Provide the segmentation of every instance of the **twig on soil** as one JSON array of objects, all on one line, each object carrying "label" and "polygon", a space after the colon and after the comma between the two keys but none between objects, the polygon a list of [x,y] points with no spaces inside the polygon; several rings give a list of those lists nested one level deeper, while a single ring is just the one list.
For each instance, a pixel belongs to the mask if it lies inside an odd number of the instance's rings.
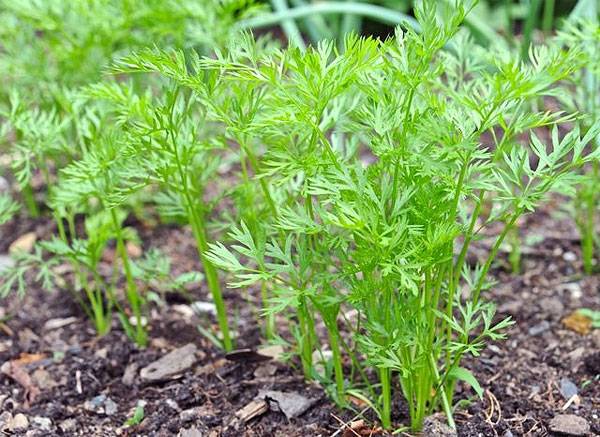
[{"label": "twig on soil", "polygon": [[345,422],[334,414],[332,413],[331,412],[331,416],[339,422],[342,426],[329,437],[335,437],[341,433],[346,427],[348,429],[352,432],[359,437],[361,437],[359,434],[350,427],[350,424],[364,415],[370,408],[371,407],[367,406],[355,416],[347,422]]},{"label": "twig on soil", "polygon": [[579,397],[578,394],[573,394],[563,406],[561,409],[563,411],[567,410],[571,404],[575,402],[577,405]]},{"label": "twig on soil", "polygon": [[80,370],[76,370],[75,374],[76,386],[76,390],[78,394],[82,394],[83,390],[82,392],[81,376],[81,372]]},{"label": "twig on soil", "polygon": [[[486,410],[484,413],[486,417],[486,422],[492,425],[497,425],[502,418],[502,412],[501,407],[499,402],[495,396],[490,390],[486,390],[486,394],[490,402],[489,414]],[[493,416],[497,410],[497,420],[492,421]]]}]

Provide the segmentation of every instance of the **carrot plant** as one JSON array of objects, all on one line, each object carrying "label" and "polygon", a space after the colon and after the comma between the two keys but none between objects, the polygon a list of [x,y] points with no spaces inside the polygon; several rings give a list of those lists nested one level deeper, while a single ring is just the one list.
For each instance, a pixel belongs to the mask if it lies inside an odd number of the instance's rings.
[{"label": "carrot plant", "polygon": [[[590,6],[586,19],[576,19],[566,22],[564,28],[558,35],[559,41],[567,47],[580,47],[585,56],[585,68],[581,69],[564,83],[566,92],[562,95],[561,102],[568,110],[580,112],[581,124],[587,129],[600,119],[600,101],[598,95],[600,88],[600,65],[598,61],[600,54],[600,28],[598,24],[598,8]],[[595,266],[594,260],[598,245],[598,240],[596,227],[600,192],[598,185],[600,178],[600,169],[598,163],[594,162],[585,167],[583,178],[574,197],[574,217],[581,236],[581,248],[585,273],[591,274]],[[598,137],[593,140],[598,145]]]},{"label": "carrot plant", "polygon": [[[578,126],[562,137],[557,127],[574,120],[561,112],[525,110],[529,101],[556,94],[555,84],[581,67],[582,57],[578,49],[563,50],[558,44],[531,48],[527,65],[515,54],[498,49],[484,54],[458,31],[473,2],[457,2],[454,8],[436,8],[435,2],[423,1],[415,11],[422,31],[397,30],[396,37],[385,42],[350,36],[339,53],[332,42],[302,51],[296,47],[256,57],[252,44],[237,47],[229,53],[196,62],[201,71],[217,71],[230,90],[238,84],[260,96],[250,119],[230,120],[234,128],[242,126],[253,144],[264,146],[258,179],[274,187],[275,213],[258,234],[243,222],[229,236],[236,242],[229,248],[220,242],[211,246],[209,260],[234,274],[233,287],[244,287],[266,281],[274,294],[265,312],[279,311],[293,314],[296,347],[306,378],[316,378],[312,352],[328,347],[331,351],[336,399],[344,405],[347,393],[368,400],[386,428],[392,427],[392,393],[398,386],[408,405],[412,430],[420,430],[425,416],[440,408],[445,411],[451,426],[454,385],[461,379],[480,392],[479,385],[471,373],[459,365],[466,354],[478,355],[488,341],[501,339],[510,319],[495,321],[493,304],[485,301],[484,292],[491,284],[486,279],[500,248],[520,216],[533,211],[552,189],[572,187],[577,182],[576,169],[599,158],[597,148],[585,155],[584,150],[600,129],[597,123],[582,135]],[[481,265],[469,266],[466,261],[469,248],[490,227],[500,228]],[[533,130],[542,126],[552,132],[546,144]],[[316,326],[322,321],[328,336],[323,345]],[[352,345],[341,334],[341,327],[352,332]],[[377,385],[368,378],[370,368],[378,373]],[[364,377],[362,383],[348,378],[355,371]],[[516,138],[526,136],[529,144],[523,146]],[[224,97],[239,102],[241,96]]]},{"label": "carrot plant", "polygon": [[[0,1],[0,70],[7,85],[0,94],[0,142],[10,160],[10,178],[14,179],[31,216],[38,216],[50,210],[58,231],[55,238],[40,245],[32,255],[20,254],[14,269],[3,273],[2,296],[14,288],[23,291],[23,275],[32,267],[48,273],[56,262],[67,262],[73,270],[72,281],[63,282],[93,321],[99,335],[108,332],[115,308],[127,333],[140,345],[146,344],[145,311],[148,303],[140,288],[139,269],[126,251],[126,243],[135,236],[124,223],[133,207],[159,184],[163,199],[177,197],[177,205],[186,211],[200,246],[203,242],[205,205],[199,200],[199,185],[192,172],[204,163],[213,172],[213,156],[202,162],[198,152],[204,145],[194,144],[194,148],[168,149],[173,141],[186,141],[195,134],[191,127],[185,138],[168,136],[161,156],[152,152],[153,161],[142,155],[148,151],[145,141],[153,132],[123,128],[123,121],[113,116],[117,112],[112,105],[117,97],[108,94],[122,91],[109,78],[96,88],[84,86],[98,81],[104,68],[111,60],[152,43],[191,52],[207,53],[217,48],[230,38],[232,21],[252,8],[252,2],[244,0],[208,1],[201,5],[190,1],[166,2],[150,0],[84,2],[18,0],[14,2]],[[208,283],[215,296],[226,348],[232,348],[216,273],[210,266],[205,268]],[[111,278],[101,276],[98,271],[101,256],[114,244],[116,252]],[[147,75],[127,78],[131,88],[161,87],[162,77]],[[169,115],[154,107],[163,132],[181,135],[173,124],[176,113]],[[14,208],[11,203],[2,201],[2,219],[8,219]],[[46,288],[56,285],[53,275],[44,275]],[[172,158],[172,154],[181,159],[168,167],[159,167]],[[124,277],[125,299],[120,299],[121,273]],[[137,115],[145,108],[137,106]]]}]

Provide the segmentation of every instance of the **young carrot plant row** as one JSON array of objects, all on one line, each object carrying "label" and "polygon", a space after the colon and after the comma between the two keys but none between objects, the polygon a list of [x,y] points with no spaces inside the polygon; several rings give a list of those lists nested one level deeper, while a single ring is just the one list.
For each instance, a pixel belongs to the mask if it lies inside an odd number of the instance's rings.
[{"label": "young carrot plant row", "polygon": [[[458,2],[451,7],[424,0],[414,8],[419,30],[399,27],[394,37],[385,41],[349,35],[340,48],[331,40],[312,47],[282,49],[269,40],[239,34],[208,57],[189,50],[144,49],[123,57],[109,68],[113,78],[77,83],[82,86],[61,92],[60,107],[37,107],[14,92],[4,113],[6,137],[10,131],[13,172],[32,211],[38,207],[30,181],[40,175],[47,192],[45,206],[56,221],[57,237],[39,244],[34,254],[22,254],[14,268],[4,271],[3,295],[13,288],[24,289],[23,275],[29,266],[39,266],[39,279],[49,286],[58,281],[55,265],[66,262],[71,266],[68,286],[102,335],[111,328],[112,312],[116,311],[125,331],[139,346],[147,344],[147,286],[155,260],[135,260],[127,249],[138,237],[126,221],[131,211],[153,205],[162,217],[189,224],[207,288],[215,304],[219,328],[218,339],[226,351],[236,345],[218,271],[229,274],[229,287],[256,290],[262,298],[261,319],[267,339],[285,343],[297,357],[306,379],[321,381],[339,404],[346,407],[353,397],[369,403],[387,429],[394,427],[395,393],[401,393],[409,409],[411,430],[420,431],[425,416],[442,409],[452,426],[455,385],[461,380],[481,395],[479,383],[462,364],[467,355],[477,356],[488,342],[504,338],[510,319],[496,319],[494,305],[485,299],[490,269],[522,216],[535,210],[552,192],[575,193],[583,180],[580,169],[598,167],[600,122],[594,108],[584,107],[571,95],[590,74],[593,55],[573,28],[542,45],[533,45],[523,63],[522,53],[499,46],[479,48],[461,27],[476,2]],[[0,197],[0,224],[16,211],[9,197]],[[473,244],[488,248],[477,265],[466,260]],[[109,273],[101,270],[101,259],[111,245],[115,250]],[[287,326],[275,325],[275,315],[283,315]],[[173,282],[199,279],[195,272]],[[232,168],[226,180],[220,176],[224,167]],[[325,373],[316,364],[326,360]]]}]

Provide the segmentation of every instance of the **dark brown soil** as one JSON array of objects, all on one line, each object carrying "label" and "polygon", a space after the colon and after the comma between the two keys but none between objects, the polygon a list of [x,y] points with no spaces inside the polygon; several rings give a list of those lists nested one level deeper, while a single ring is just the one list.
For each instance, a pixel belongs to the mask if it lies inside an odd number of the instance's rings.
[{"label": "dark brown soil", "polygon": [[[144,350],[137,350],[125,336],[116,321],[110,334],[98,339],[89,323],[67,293],[45,293],[32,285],[24,300],[12,297],[1,304],[5,322],[0,323],[0,364],[15,359],[30,377],[33,387],[26,387],[0,372],[0,413],[26,414],[29,422],[28,429],[15,435],[41,436],[52,435],[143,435],[156,436],[187,435],[220,436],[351,436],[356,434],[344,430],[340,422],[355,419],[355,412],[338,410],[318,385],[305,383],[294,363],[270,362],[253,362],[243,355],[240,360],[229,360],[197,330],[198,323],[207,327],[212,321],[180,311],[183,298],[169,296],[166,305],[153,308],[151,316],[150,346]],[[469,389],[458,387],[458,398],[464,400],[455,413],[460,436],[549,435],[548,423],[556,414],[574,414],[585,419],[594,434],[600,433],[600,329],[584,335],[566,328],[562,320],[580,307],[600,309],[600,276],[582,276],[577,237],[571,222],[552,211],[529,216],[522,224],[523,252],[523,275],[512,275],[506,271],[507,262],[501,260],[494,272],[497,283],[488,293],[488,298],[496,301],[500,315],[511,315],[517,323],[508,331],[508,340],[490,345],[479,358],[467,358],[465,365],[473,370],[485,391],[483,400],[477,399]],[[157,383],[144,383],[137,377],[127,386],[123,380],[125,369],[134,365],[141,368],[187,342],[198,346],[198,362],[177,378]],[[235,414],[253,400],[260,389],[296,393],[314,400],[313,406],[298,418],[289,420],[280,412],[270,410],[244,424]],[[161,247],[173,260],[175,274],[197,268],[189,230],[159,227],[141,231],[146,247]],[[260,335],[252,314],[237,292],[228,292],[228,306],[237,308],[238,349],[259,347]],[[35,223],[20,220],[0,229],[0,253],[5,252],[10,242],[26,231],[34,230],[41,236],[46,236],[51,227],[42,221]],[[90,401],[103,394],[116,404],[116,411],[104,412],[90,408]],[[133,416],[137,402],[144,402],[144,417],[140,424],[125,427],[125,421]],[[562,385],[572,382],[578,388],[577,396],[569,401],[561,392]],[[75,317],[68,325],[54,329],[44,327],[47,320]],[[188,291],[194,300],[208,300],[205,289],[193,289]],[[406,417],[399,413],[397,420],[406,423]],[[373,413],[365,413],[367,420],[374,420]],[[396,410],[402,412],[403,408],[398,399]],[[377,424],[370,422],[366,428],[373,429]],[[184,431],[196,428],[196,434]]]}]

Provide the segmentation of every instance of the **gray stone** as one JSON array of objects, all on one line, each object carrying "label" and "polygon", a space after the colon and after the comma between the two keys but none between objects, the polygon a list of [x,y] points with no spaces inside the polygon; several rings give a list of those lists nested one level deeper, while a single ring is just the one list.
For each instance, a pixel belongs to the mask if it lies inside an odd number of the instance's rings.
[{"label": "gray stone", "polygon": [[298,417],[308,410],[316,401],[315,399],[311,399],[294,392],[285,392],[266,390],[260,390],[257,398],[268,401],[272,409],[279,410],[289,419]]},{"label": "gray stone", "polygon": [[533,326],[528,330],[528,334],[532,336],[536,336],[541,334],[544,332],[548,331],[550,328],[550,324],[549,322],[545,320]]},{"label": "gray stone", "polygon": [[190,422],[196,420],[200,417],[205,413],[205,409],[201,407],[194,407],[184,410],[179,413],[179,417],[180,421],[185,423]]},{"label": "gray stone", "polygon": [[9,183],[4,177],[0,176],[0,194],[7,193],[8,193],[10,189],[10,185]]},{"label": "gray stone", "polygon": [[176,377],[194,365],[197,360],[196,353],[197,349],[196,345],[190,343],[182,347],[172,351],[158,360],[143,368],[140,372],[141,379],[147,382],[159,381]]},{"label": "gray stone", "polygon": [[0,254],[0,272],[1,272],[10,268],[14,266],[14,261],[11,256],[4,254]]},{"label": "gray stone", "polygon": [[23,431],[29,427],[29,421],[27,417],[21,413],[17,413],[19,414],[14,415],[12,419],[7,423],[7,429],[14,432],[17,431]]},{"label": "gray stone", "polygon": [[139,365],[135,362],[128,364],[126,368],[122,377],[122,383],[127,386],[131,386],[134,385],[136,378]]},{"label": "gray stone", "polygon": [[424,419],[423,426],[423,436],[439,437],[457,437],[457,433],[456,430],[449,426],[447,423],[446,417],[442,414],[434,414],[436,415],[429,416]]},{"label": "gray stone", "polygon": [[191,308],[198,314],[209,314],[216,315],[217,313],[216,305],[214,303],[210,302],[197,301],[193,303],[192,302]]},{"label": "gray stone", "polygon": [[59,424],[59,428],[66,434],[72,433],[72,432],[76,430],[77,426],[77,423],[75,419],[71,418],[67,419],[66,419]]},{"label": "gray stone", "polygon": [[108,398],[104,401],[104,406],[105,414],[110,416],[111,415],[115,414],[118,410],[118,406],[112,399]]},{"label": "gray stone", "polygon": [[8,424],[13,418],[12,414],[8,411],[3,411],[5,412],[0,413],[0,432],[6,430],[8,426]]},{"label": "gray stone", "polygon": [[556,416],[550,421],[549,426],[550,431],[557,434],[576,436],[583,436],[589,433],[590,427],[588,423],[584,418],[571,414],[562,414]]},{"label": "gray stone", "polygon": [[44,431],[50,431],[52,428],[52,423],[51,419],[45,417],[37,416],[32,418],[32,423],[38,427],[40,429]]},{"label": "gray stone", "polygon": [[566,378],[562,378],[560,381],[560,392],[563,397],[567,400],[574,396],[578,394],[578,388],[570,379]]},{"label": "gray stone", "polygon": [[543,312],[555,316],[561,316],[564,310],[564,306],[562,302],[557,298],[547,297],[539,300],[538,304],[540,308]]},{"label": "gray stone", "polygon": [[102,394],[95,397],[90,400],[85,402],[84,407],[87,410],[98,414],[113,415],[118,411],[118,407],[116,403],[106,395]]},{"label": "gray stone", "polygon": [[190,427],[192,428],[181,430],[178,435],[180,437],[203,437],[204,435],[198,428],[194,427]]}]

